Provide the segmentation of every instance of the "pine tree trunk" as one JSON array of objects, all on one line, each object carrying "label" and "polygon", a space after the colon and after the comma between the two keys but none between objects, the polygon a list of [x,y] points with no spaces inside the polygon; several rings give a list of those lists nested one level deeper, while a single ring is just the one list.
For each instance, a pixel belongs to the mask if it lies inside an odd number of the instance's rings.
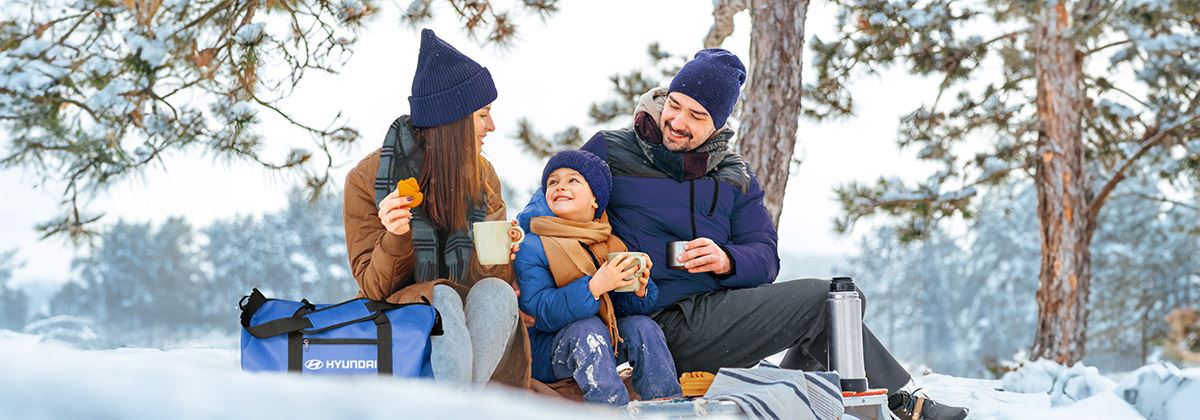
[{"label": "pine tree trunk", "polygon": [[784,0],[780,1],[754,0],[750,4],[752,25],[748,84],[743,94],[743,105],[738,150],[754,172],[765,193],[764,203],[777,227],[780,218],[794,150],[800,114],[801,72],[806,15],[809,2],[805,0]]},{"label": "pine tree trunk", "polygon": [[1035,180],[1038,197],[1038,213],[1041,236],[1041,265],[1037,298],[1039,313],[1038,327],[1032,353],[1034,358],[1048,358],[1067,365],[1084,358],[1087,318],[1087,304],[1090,285],[1090,244],[1092,225],[1087,212],[1089,197],[1084,164],[1084,147],[1081,136],[1082,88],[1081,55],[1077,52],[1071,33],[1070,17],[1064,1],[1060,0],[1055,7],[1044,7],[1034,28],[1033,47],[1036,59],[1037,91],[1036,103],[1040,122]]}]

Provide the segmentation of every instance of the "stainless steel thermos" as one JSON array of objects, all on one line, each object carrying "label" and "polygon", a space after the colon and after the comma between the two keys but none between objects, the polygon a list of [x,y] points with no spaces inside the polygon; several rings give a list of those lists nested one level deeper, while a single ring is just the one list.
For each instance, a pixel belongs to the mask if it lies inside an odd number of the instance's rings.
[{"label": "stainless steel thermos", "polygon": [[862,301],[850,277],[833,277],[826,303],[829,319],[830,336],[829,345],[829,367],[840,374],[842,391],[859,392],[868,390],[868,382],[865,375],[865,365],[863,353],[862,325]]}]

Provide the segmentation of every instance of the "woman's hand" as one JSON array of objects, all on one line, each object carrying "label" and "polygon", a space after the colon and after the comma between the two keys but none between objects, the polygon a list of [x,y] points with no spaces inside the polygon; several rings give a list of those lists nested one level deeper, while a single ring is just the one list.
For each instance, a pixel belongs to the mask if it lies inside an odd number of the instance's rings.
[{"label": "woman's hand", "polygon": [[380,202],[378,216],[388,232],[398,235],[402,235],[410,231],[411,212],[408,206],[412,201],[411,197],[402,197],[398,195],[398,191],[395,190]]},{"label": "woman's hand", "polygon": [[623,255],[608,261],[599,268],[590,281],[588,286],[593,296],[597,299],[604,294],[618,288],[626,287],[640,281],[635,278],[627,281],[623,279],[635,274],[638,268],[637,260],[633,258],[627,258]]},{"label": "woman's hand", "polygon": [[[510,239],[514,241],[511,247],[510,252],[510,261],[515,261],[516,255],[520,248],[520,243],[516,242],[520,237],[520,233],[515,230],[511,229],[508,232]],[[514,227],[518,226],[518,222],[514,219],[511,223]]]},{"label": "woman's hand", "polygon": [[[526,328],[530,328],[534,327],[536,323],[536,319],[530,315],[521,310],[518,310],[519,314],[519,319],[523,324]],[[513,281],[511,284],[514,290],[515,296],[519,299],[521,292],[518,281]]]}]

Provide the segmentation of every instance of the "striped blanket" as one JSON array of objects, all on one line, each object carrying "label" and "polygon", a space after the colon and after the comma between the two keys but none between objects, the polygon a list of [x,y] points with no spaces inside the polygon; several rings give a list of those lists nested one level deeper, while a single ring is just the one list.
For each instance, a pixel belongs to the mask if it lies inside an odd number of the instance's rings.
[{"label": "striped blanket", "polygon": [[748,417],[761,419],[783,419],[826,420],[838,419],[844,412],[838,374],[833,372],[807,372],[780,368],[765,362],[756,367],[747,369],[721,368],[704,398],[719,401],[731,401],[739,405]]}]

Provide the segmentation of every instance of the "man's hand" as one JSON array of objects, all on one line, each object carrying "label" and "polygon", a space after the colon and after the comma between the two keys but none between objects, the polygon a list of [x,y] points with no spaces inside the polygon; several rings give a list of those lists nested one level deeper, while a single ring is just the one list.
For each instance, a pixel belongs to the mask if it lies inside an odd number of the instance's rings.
[{"label": "man's hand", "polygon": [[394,191],[380,202],[378,216],[388,232],[398,235],[402,235],[409,232],[410,228],[411,214],[408,206],[412,201],[412,197],[402,197],[398,195],[398,191]]},{"label": "man's hand", "polygon": [[689,273],[696,273],[711,272],[717,275],[724,275],[729,273],[732,269],[731,262],[728,255],[717,245],[710,238],[698,238],[687,243],[684,253],[679,257],[678,262],[683,263]]}]

